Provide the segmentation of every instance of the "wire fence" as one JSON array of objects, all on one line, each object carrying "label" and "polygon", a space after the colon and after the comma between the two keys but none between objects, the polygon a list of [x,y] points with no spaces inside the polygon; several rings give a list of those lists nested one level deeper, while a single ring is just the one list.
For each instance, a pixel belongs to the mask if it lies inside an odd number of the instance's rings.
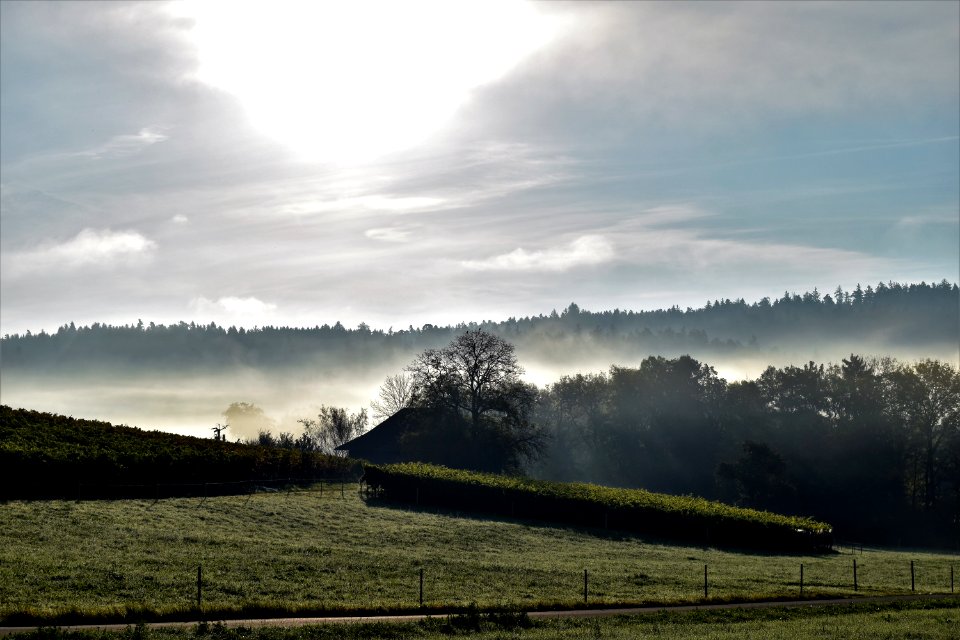
[{"label": "wire fence", "polygon": [[[416,604],[412,599],[396,604],[401,608],[416,605],[422,608],[436,603],[445,604],[462,598],[462,593],[451,593],[449,579],[432,584],[430,572],[426,567],[420,567],[417,572],[409,575],[409,594],[418,593]],[[796,580],[789,580],[783,584],[784,590],[779,594],[780,598],[792,595],[799,599],[822,596],[824,586],[839,589],[849,589],[852,585],[854,592],[858,591],[857,563],[854,559],[849,583],[843,584],[829,584],[815,578],[813,582],[821,591],[810,594],[811,580],[808,572],[805,593],[805,563],[798,563]],[[955,595],[955,567],[949,564],[949,582],[943,579],[942,571],[931,571],[927,578],[923,595]],[[715,599],[723,599],[725,594],[716,592],[717,584],[708,564],[702,564],[702,592],[691,589],[687,595],[694,600],[710,601],[712,592]],[[600,601],[593,599],[597,592],[591,590],[596,586],[595,578],[589,569],[582,569],[582,604],[588,606],[592,604],[602,604],[602,589]],[[203,580],[203,565],[198,565],[196,572],[196,608],[201,609],[204,604],[204,589],[212,586]],[[916,561],[910,560],[909,565],[909,580],[910,594],[917,594]],[[890,590],[905,594],[908,583],[904,572],[904,581],[899,590],[895,587]],[[571,587],[568,604],[577,604]],[[576,582],[572,574],[569,582],[572,587]],[[700,570],[691,568],[691,576]],[[931,575],[936,579],[936,584],[931,581]]]},{"label": "wire fence", "polygon": [[[884,558],[884,578],[877,578],[881,561],[873,548],[847,541],[835,544],[834,553],[820,558],[797,558],[794,564],[789,558],[755,570],[755,579],[762,581],[764,591],[778,597],[814,598],[829,595],[875,595],[879,593],[919,593],[956,594],[955,565],[960,568],[960,557],[955,564],[950,557],[934,562],[907,560],[903,554],[894,559]],[[616,575],[607,567],[567,566],[542,577],[550,585],[543,585],[551,600],[595,606],[618,601],[654,601],[662,590],[658,582],[672,582],[669,599],[708,602],[741,597],[746,587],[737,584],[745,578],[734,576],[730,563],[696,561],[692,556],[670,576]],[[155,504],[164,499],[195,498],[199,509],[213,496],[248,496],[244,504],[257,494],[287,495],[312,494],[323,499],[342,500],[355,495],[365,496],[365,485],[352,477],[328,478],[287,477],[255,480],[190,483],[119,484],[78,483],[77,500],[142,498]],[[384,578],[401,585],[408,595],[389,606],[400,608],[441,606],[478,599],[482,589],[471,584],[478,576],[454,574],[449,564],[432,566],[429,561],[412,570],[397,568]],[[238,589],[252,595],[258,589],[255,578],[247,588],[236,585],[253,577],[213,562],[203,561],[174,581],[180,586],[168,584],[183,597],[185,590],[195,590],[197,608],[226,606],[230,598],[225,599],[228,589]],[[533,576],[524,584],[509,576],[518,572],[515,566],[488,566],[483,580],[489,585],[501,572],[505,579],[498,595],[502,602],[525,602],[530,596],[518,589],[540,590]],[[369,580],[367,589],[378,590],[377,576],[368,576],[361,571],[346,580]],[[363,606],[362,589],[338,606]],[[638,579],[633,588],[618,583]],[[328,572],[332,569],[317,565],[315,570]],[[410,505],[396,505],[406,510]]]}]

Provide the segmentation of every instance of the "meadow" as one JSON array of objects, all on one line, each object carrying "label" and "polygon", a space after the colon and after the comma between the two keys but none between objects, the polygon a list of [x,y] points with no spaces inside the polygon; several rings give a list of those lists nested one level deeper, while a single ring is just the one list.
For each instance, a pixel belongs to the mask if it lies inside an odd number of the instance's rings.
[{"label": "meadow", "polygon": [[[800,595],[800,564],[804,566],[804,597],[846,596],[911,593],[911,561],[917,593],[949,593],[951,572],[960,569],[960,557],[946,553],[866,548],[855,553],[763,554],[673,544],[604,529],[578,529],[520,520],[503,521],[446,511],[416,510],[363,499],[356,485],[328,485],[322,494],[317,490],[199,498],[98,501],[12,501],[0,504],[0,617],[8,624],[81,620],[131,620],[188,617],[197,614],[197,566],[202,566],[202,613],[210,619],[241,616],[421,610],[419,576],[424,570],[422,611],[507,607],[532,609],[571,608],[583,605],[584,570],[589,571],[589,605],[703,602],[704,564],[709,572],[709,600],[794,599]],[[853,590],[853,560],[857,561],[858,590]]]}]

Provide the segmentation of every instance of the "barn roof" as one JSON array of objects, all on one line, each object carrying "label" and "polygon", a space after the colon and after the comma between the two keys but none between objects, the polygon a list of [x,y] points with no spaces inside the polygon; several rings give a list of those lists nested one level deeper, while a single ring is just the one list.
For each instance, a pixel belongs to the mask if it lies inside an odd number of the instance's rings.
[{"label": "barn roof", "polygon": [[367,432],[337,447],[336,450],[346,452],[352,457],[363,457],[372,458],[383,452],[392,452],[398,450],[400,440],[408,432],[421,426],[428,419],[430,412],[426,409],[408,407],[400,410]]}]

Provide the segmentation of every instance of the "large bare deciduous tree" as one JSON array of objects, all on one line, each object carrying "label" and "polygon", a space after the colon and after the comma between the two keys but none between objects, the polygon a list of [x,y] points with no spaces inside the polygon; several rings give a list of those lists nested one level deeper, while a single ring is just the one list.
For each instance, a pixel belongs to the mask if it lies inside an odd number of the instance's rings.
[{"label": "large bare deciduous tree", "polygon": [[499,471],[518,471],[523,461],[536,458],[543,448],[546,433],[532,422],[532,414],[539,393],[535,387],[521,380],[522,368],[518,363],[513,345],[498,336],[479,329],[461,334],[443,349],[429,349],[421,353],[407,369],[412,381],[411,405],[432,410],[443,415],[445,421],[461,423],[465,432],[462,446],[473,449],[470,455],[461,455],[459,465]]}]

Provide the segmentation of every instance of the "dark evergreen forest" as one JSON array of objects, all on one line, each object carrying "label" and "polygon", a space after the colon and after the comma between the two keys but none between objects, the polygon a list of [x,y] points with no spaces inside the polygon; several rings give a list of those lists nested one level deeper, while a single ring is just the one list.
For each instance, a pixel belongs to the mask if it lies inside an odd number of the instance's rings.
[{"label": "dark evergreen forest", "polygon": [[181,322],[173,325],[143,324],[74,326],[71,322],[52,334],[46,332],[6,335],[0,341],[0,356],[5,372],[20,371],[33,374],[71,369],[115,371],[120,368],[146,367],[154,371],[179,370],[184,367],[218,369],[239,365],[263,369],[323,366],[357,368],[371,364],[403,360],[422,349],[442,346],[464,330],[480,328],[513,342],[522,358],[535,357],[546,361],[573,362],[580,356],[605,354],[608,363],[631,357],[635,362],[650,354],[671,355],[694,353],[703,358],[763,357],[789,350],[809,351],[812,346],[840,345],[870,354],[916,351],[956,354],[960,321],[960,288],[944,280],[936,285],[886,283],[823,295],[816,290],[748,303],[742,299],[709,301],[703,308],[673,308],[648,311],[585,311],[572,303],[560,313],[444,326],[373,329],[364,324],[350,330],[338,322],[310,327],[262,327],[249,329]]}]

